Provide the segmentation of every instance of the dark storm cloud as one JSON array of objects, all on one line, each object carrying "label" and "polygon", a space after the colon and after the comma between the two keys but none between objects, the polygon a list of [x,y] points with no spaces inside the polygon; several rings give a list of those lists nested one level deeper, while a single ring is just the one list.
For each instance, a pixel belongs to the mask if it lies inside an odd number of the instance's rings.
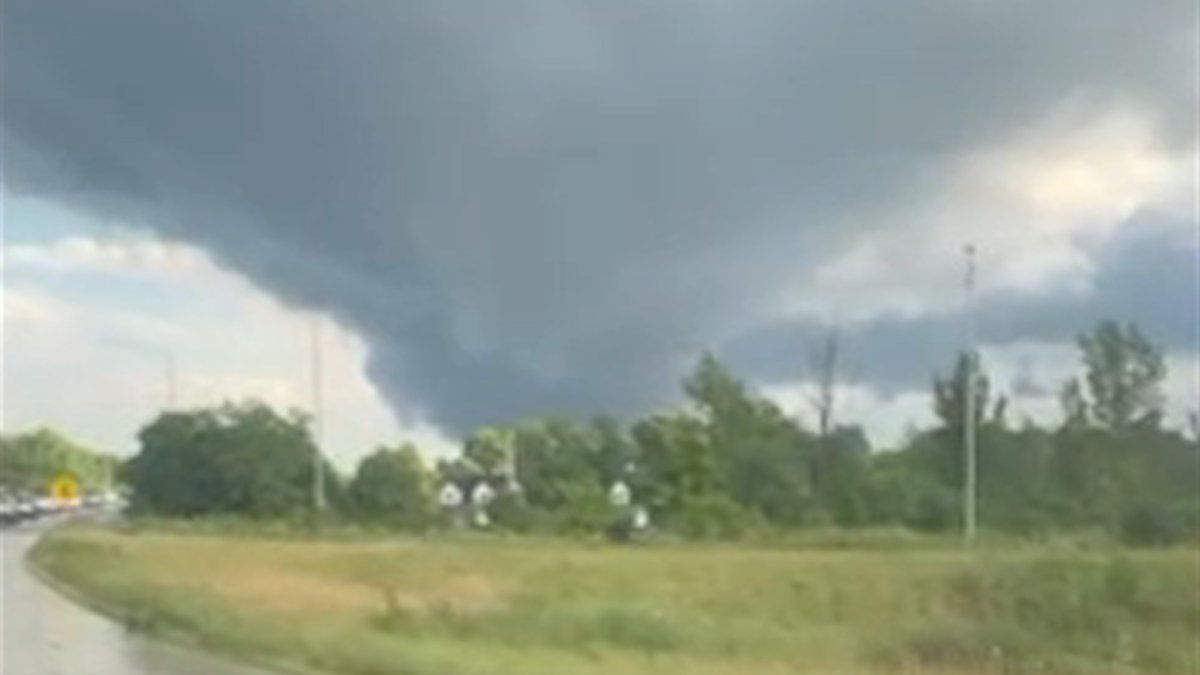
[{"label": "dark storm cloud", "polygon": [[776,317],[780,286],[853,234],[833,224],[915,198],[931,175],[965,150],[1000,142],[1071,101],[1088,110],[1134,102],[1177,146],[1192,142],[1191,93],[1179,85],[1180,64],[1190,57],[1194,14],[1187,0],[1141,3],[632,2],[329,2],[313,0],[107,1],[9,0],[3,4],[5,186],[136,222],[196,244],[292,303],[326,309],[364,334],[371,346],[370,375],[403,414],[416,410],[454,429],[537,409],[626,409],[663,398],[684,356]]},{"label": "dark storm cloud", "polygon": [[[1198,256],[1195,237],[1179,236],[1182,227],[1164,227],[1152,217],[1139,217],[1126,224],[1122,234],[1097,251],[1097,274],[1086,293],[1005,294],[985,298],[977,306],[975,321],[977,339],[984,345],[1001,346],[1024,340],[1051,343],[1072,343],[1080,333],[1104,319],[1136,323],[1147,336],[1169,352],[1195,352],[1200,334],[1200,292],[1197,288]],[[959,314],[915,319],[886,319],[840,328],[844,357],[852,375],[892,392],[926,385],[934,372],[947,372],[955,353],[963,346],[964,322]],[[793,321],[755,330],[729,342],[724,351],[726,358],[757,379],[783,381],[811,376],[808,354],[827,334],[830,327],[811,322]],[[1042,385],[1020,363],[1014,393],[1030,395]]]}]

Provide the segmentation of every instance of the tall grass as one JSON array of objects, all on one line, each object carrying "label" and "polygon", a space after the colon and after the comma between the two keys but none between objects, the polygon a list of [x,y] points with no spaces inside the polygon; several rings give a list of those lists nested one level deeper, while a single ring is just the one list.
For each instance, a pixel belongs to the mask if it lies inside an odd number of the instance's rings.
[{"label": "tall grass", "polygon": [[140,527],[132,532],[89,527],[55,531],[34,550],[35,563],[138,629],[191,637],[207,645],[237,653],[266,655],[350,675],[397,673],[649,673],[671,668],[683,673],[950,673],[1196,673],[1197,597],[1196,552],[1188,549],[1133,552],[1066,543],[1044,546],[988,545],[970,552],[949,541],[914,538],[900,532],[842,536],[829,531],[771,547],[740,544],[667,544],[624,547],[600,542],[470,536],[326,540],[285,536],[265,538]]},{"label": "tall grass", "polygon": [[900,639],[880,653],[884,662],[991,670],[998,672],[1119,672],[1180,673],[1196,672],[1196,641],[1200,635],[1200,609],[1197,605],[1195,569],[1163,565],[1161,560],[1139,560],[1123,557],[1090,560],[1073,557],[1041,557],[1019,563],[1003,562],[962,570],[947,578],[944,591],[951,620],[917,627],[899,635]]}]

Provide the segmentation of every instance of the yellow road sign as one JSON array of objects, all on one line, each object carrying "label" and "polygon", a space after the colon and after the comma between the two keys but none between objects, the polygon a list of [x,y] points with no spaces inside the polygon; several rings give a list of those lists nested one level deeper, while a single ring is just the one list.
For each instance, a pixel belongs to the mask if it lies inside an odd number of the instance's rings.
[{"label": "yellow road sign", "polygon": [[68,474],[62,474],[57,477],[51,483],[49,488],[50,496],[54,499],[61,501],[73,500],[79,498],[79,488],[77,480],[72,476]]}]

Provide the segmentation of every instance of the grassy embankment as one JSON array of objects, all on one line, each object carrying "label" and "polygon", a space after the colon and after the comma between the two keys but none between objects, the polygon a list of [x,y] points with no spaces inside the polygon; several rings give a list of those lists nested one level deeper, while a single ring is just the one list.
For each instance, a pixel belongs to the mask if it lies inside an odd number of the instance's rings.
[{"label": "grassy embankment", "polygon": [[552,540],[460,537],[329,541],[93,528],[65,528],[51,533],[31,554],[38,567],[136,629],[191,638],[206,647],[236,654],[281,658],[329,672],[357,675],[513,673],[913,673],[1197,673],[1197,551],[1187,549],[1146,552],[989,547],[973,552],[924,544],[887,550],[755,548],[730,544],[663,544],[631,547]]}]

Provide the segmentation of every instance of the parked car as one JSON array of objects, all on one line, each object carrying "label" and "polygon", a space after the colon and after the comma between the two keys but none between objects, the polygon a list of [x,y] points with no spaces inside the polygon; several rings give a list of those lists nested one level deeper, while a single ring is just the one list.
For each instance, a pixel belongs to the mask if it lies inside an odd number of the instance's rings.
[{"label": "parked car", "polygon": [[16,500],[8,495],[4,495],[0,497],[0,524],[9,524],[19,521],[19,516]]},{"label": "parked car", "polygon": [[57,499],[47,496],[39,497],[34,500],[35,508],[38,515],[49,515],[57,512],[62,508]]},{"label": "parked car", "polygon": [[18,518],[22,520],[35,518],[40,514],[35,499],[27,495],[18,498],[17,507]]}]

